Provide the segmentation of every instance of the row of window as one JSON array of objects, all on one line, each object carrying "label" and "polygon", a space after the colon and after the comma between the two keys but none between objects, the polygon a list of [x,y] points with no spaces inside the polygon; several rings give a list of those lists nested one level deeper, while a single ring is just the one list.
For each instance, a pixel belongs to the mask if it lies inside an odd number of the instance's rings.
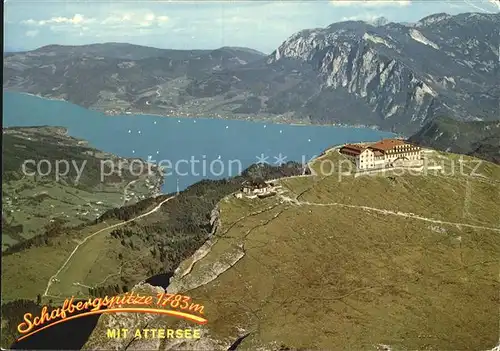
[{"label": "row of window", "polygon": [[391,154],[395,153],[399,153],[403,151],[408,152],[417,152],[421,150],[418,148],[406,148],[408,149],[404,149],[388,150],[387,153],[391,153]]},{"label": "row of window", "polygon": [[400,149],[406,148],[404,149],[409,148],[417,148],[416,146],[409,144],[405,144],[403,145],[398,145],[394,147]]},{"label": "row of window", "polygon": [[[406,152],[387,152],[387,154],[396,155],[406,155],[404,156],[411,155],[416,155],[420,152],[416,151],[410,151]],[[359,157],[364,158],[377,157],[370,154],[363,154]],[[380,157],[382,157],[381,155]]]},{"label": "row of window", "polygon": [[399,153],[396,155],[392,155],[389,157],[397,157],[401,156],[406,157],[419,155],[418,154],[417,152],[411,152],[409,153]]},{"label": "row of window", "polygon": [[[398,152],[398,153],[387,155],[391,158],[400,157],[407,157],[416,156],[420,153],[416,152]],[[369,155],[362,154],[364,155],[360,155],[360,159],[362,163],[364,159],[365,160],[374,160],[372,159],[378,160],[383,159],[384,156],[375,156],[368,154]],[[346,155],[349,156],[353,157],[352,155],[348,154]]]}]

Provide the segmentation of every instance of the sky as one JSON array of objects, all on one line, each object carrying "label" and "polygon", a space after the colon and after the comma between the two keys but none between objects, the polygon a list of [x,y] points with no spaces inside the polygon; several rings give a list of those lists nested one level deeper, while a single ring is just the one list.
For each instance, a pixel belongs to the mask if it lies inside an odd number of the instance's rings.
[{"label": "sky", "polygon": [[269,54],[291,35],[303,29],[323,27],[335,22],[350,20],[372,21],[381,15],[394,22],[415,22],[430,14],[444,12],[452,15],[467,12],[485,12],[498,13],[500,9],[500,0],[444,0],[440,1],[424,0],[368,0],[364,1],[340,0],[270,1],[173,1],[96,1],[80,0],[76,1],[20,0],[5,0],[4,13],[4,50],[9,51],[31,50],[48,44],[75,45],[109,42],[124,42],[161,48],[180,49],[213,49],[224,46],[249,47]]}]

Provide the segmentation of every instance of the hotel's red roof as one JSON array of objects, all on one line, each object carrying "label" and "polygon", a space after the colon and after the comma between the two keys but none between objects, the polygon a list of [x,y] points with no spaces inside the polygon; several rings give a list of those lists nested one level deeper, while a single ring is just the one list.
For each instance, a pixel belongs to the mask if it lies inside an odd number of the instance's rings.
[{"label": "hotel's red roof", "polygon": [[399,145],[403,145],[406,143],[402,140],[396,139],[384,139],[374,144],[370,145],[370,148],[373,149],[382,151],[386,151],[391,149]]},{"label": "hotel's red roof", "polygon": [[348,144],[344,146],[343,146],[340,151],[343,152],[358,154],[359,154],[365,150],[366,148],[362,146],[354,144]]}]

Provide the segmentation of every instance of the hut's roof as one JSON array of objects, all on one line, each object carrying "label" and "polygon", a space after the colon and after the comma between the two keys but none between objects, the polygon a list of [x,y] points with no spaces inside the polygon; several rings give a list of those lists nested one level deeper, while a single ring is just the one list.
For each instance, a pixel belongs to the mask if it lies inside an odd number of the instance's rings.
[{"label": "hut's roof", "polygon": [[259,178],[258,179],[254,179],[245,181],[241,184],[244,186],[250,187],[267,186],[267,184],[263,179]]}]

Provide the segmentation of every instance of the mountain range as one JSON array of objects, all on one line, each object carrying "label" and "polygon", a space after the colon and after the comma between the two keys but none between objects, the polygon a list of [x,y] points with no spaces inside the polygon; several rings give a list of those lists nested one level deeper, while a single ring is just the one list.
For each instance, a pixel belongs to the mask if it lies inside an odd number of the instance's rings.
[{"label": "mountain range", "polygon": [[[89,338],[83,328],[72,327],[72,338],[59,337],[69,332],[44,334],[52,348],[70,349],[80,337],[88,338],[82,349],[103,350],[241,349],[296,350],[337,348],[360,350],[419,349],[489,349],[498,343],[498,309],[498,227],[500,166],[483,161],[474,174],[453,171],[457,161],[475,162],[476,156],[500,163],[500,122],[498,118],[498,14],[436,14],[411,24],[350,22],[335,23],[325,28],[304,30],[289,37],[270,56],[248,48],[225,47],[214,50],[170,50],[118,43],[71,46],[50,45],[31,51],[4,54],[4,89],[65,100],[109,114],[142,113],[182,116],[211,116],[319,124],[364,124],[411,136],[409,142],[447,151],[426,150],[425,159],[439,168],[422,176],[400,176],[396,170],[368,177],[345,176],[340,168],[325,177],[314,176],[325,163],[341,164],[345,157],[332,148],[307,165],[314,171],[303,174],[303,165],[291,162],[279,167],[253,165],[234,178],[201,181],[178,193],[149,197],[148,193],[157,193],[161,176],[135,183],[129,176],[98,183],[100,159],[113,157],[67,135],[63,128],[10,128],[4,130],[3,241],[10,240],[2,258],[2,344],[11,345],[26,310],[38,315],[44,303],[57,307],[62,296],[102,297],[132,291],[155,296],[159,292],[186,295],[205,306],[209,322],[201,328],[201,340],[136,339],[133,334],[123,338],[108,338],[109,328],[186,328],[187,322],[152,314],[103,314]],[[66,159],[89,161],[88,171],[77,187],[72,185],[73,172],[61,184],[48,177],[23,177],[19,171],[23,160],[38,156],[54,161]],[[277,190],[273,196],[251,199],[239,193],[243,183],[257,179],[270,180]],[[161,276],[167,288],[146,284],[144,278]],[[34,349],[17,344],[10,348]]]},{"label": "mountain range", "polygon": [[111,114],[130,112],[182,116],[208,116],[230,118],[268,118],[276,121],[302,123],[366,125],[411,135],[439,116],[446,116],[461,121],[485,121],[498,119],[498,29],[500,25],[500,14],[468,13],[453,16],[441,13],[428,16],[413,24],[379,21],[376,25],[360,21],[334,23],[325,28],[307,29],[294,34],[269,55],[248,48],[224,47],[214,50],[171,50],[116,43],[70,46],[50,45],[32,51],[4,54],[4,89],[31,93],[50,98],[62,99]]},{"label": "mountain range", "polygon": [[426,125],[419,131],[409,138],[410,141],[423,146],[460,154],[466,154],[500,164],[500,121],[480,122],[461,122],[445,117],[438,117]]}]

